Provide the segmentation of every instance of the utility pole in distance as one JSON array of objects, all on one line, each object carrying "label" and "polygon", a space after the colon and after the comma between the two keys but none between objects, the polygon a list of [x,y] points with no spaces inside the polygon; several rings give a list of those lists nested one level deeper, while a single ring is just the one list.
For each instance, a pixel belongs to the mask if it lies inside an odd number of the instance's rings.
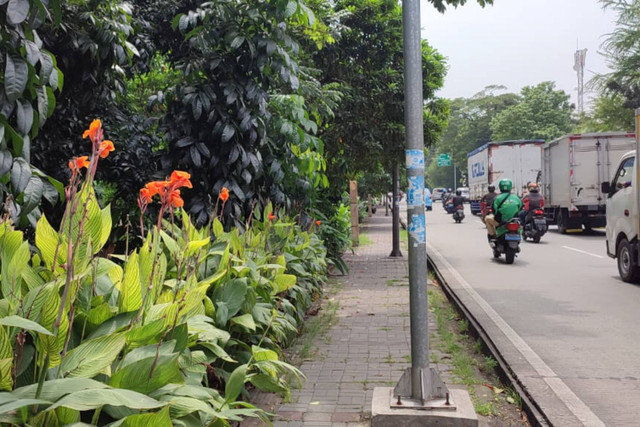
[{"label": "utility pole in distance", "polygon": [[399,164],[396,160],[393,167],[393,177],[392,200],[392,251],[389,257],[403,257],[400,249],[399,224],[399,188],[398,184],[399,178]]}]

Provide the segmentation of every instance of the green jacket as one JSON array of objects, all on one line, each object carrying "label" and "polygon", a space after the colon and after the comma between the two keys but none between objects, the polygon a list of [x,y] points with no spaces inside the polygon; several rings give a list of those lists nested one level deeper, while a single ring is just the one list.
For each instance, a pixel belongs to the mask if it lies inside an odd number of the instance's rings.
[{"label": "green jacket", "polygon": [[[517,215],[522,210],[523,204],[519,197],[513,194],[509,193],[502,193],[496,197],[493,204],[493,209],[496,220],[502,223],[508,221]],[[503,204],[502,201],[506,198],[507,198]]]}]

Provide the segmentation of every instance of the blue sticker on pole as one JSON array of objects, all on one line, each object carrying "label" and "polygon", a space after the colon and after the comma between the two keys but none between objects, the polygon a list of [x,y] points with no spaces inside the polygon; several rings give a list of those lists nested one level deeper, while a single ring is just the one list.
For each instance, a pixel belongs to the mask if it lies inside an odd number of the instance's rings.
[{"label": "blue sticker on pole", "polygon": [[407,169],[424,169],[424,154],[423,150],[417,150],[411,149],[409,150],[405,150],[406,158],[406,164]]},{"label": "blue sticker on pole", "polygon": [[426,222],[424,213],[417,215],[411,215],[410,221],[408,225],[409,240],[412,245],[416,247],[420,244],[426,244]]},{"label": "blue sticker on pole", "polygon": [[424,176],[420,175],[416,176],[408,176],[407,201],[407,207],[415,207],[419,206],[424,203],[423,199],[424,189]]}]

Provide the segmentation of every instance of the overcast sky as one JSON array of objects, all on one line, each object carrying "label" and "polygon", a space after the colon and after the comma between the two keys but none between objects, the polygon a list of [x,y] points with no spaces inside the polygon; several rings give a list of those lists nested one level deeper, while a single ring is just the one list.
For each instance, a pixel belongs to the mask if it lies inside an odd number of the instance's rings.
[{"label": "overcast sky", "polygon": [[[599,53],[605,35],[614,30],[616,14],[603,10],[598,0],[494,0],[494,5],[480,8],[475,0],[468,0],[467,4],[456,9],[450,8],[443,14],[438,13],[429,2],[421,0],[422,36],[442,54],[448,58],[449,69],[444,87],[437,95],[448,98],[471,97],[488,85],[499,84],[506,86],[509,92],[519,92],[524,85],[533,85],[549,80],[556,82],[556,87],[570,94],[572,102],[576,102],[577,88],[577,74],[573,69],[576,47],[588,49],[585,68],[585,83],[596,73],[606,73],[608,69],[604,58]],[[589,94],[585,93],[585,107],[588,101]]]}]

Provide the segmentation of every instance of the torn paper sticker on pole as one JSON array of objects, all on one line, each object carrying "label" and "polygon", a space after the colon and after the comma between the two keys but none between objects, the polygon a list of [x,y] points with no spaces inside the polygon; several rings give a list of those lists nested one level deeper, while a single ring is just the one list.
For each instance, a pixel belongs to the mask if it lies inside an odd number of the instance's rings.
[{"label": "torn paper sticker on pole", "polygon": [[406,195],[407,197],[406,201],[409,208],[413,207],[417,207],[424,203],[423,197],[424,193],[424,176],[420,175],[416,176],[408,176],[408,186]]},{"label": "torn paper sticker on pole", "polygon": [[425,214],[419,215],[411,215],[411,219],[408,225],[409,243],[416,247],[421,244],[426,244],[426,227]]},{"label": "torn paper sticker on pole", "polygon": [[424,152],[421,150],[409,149],[405,150],[406,158],[406,165],[407,169],[424,169]]}]

